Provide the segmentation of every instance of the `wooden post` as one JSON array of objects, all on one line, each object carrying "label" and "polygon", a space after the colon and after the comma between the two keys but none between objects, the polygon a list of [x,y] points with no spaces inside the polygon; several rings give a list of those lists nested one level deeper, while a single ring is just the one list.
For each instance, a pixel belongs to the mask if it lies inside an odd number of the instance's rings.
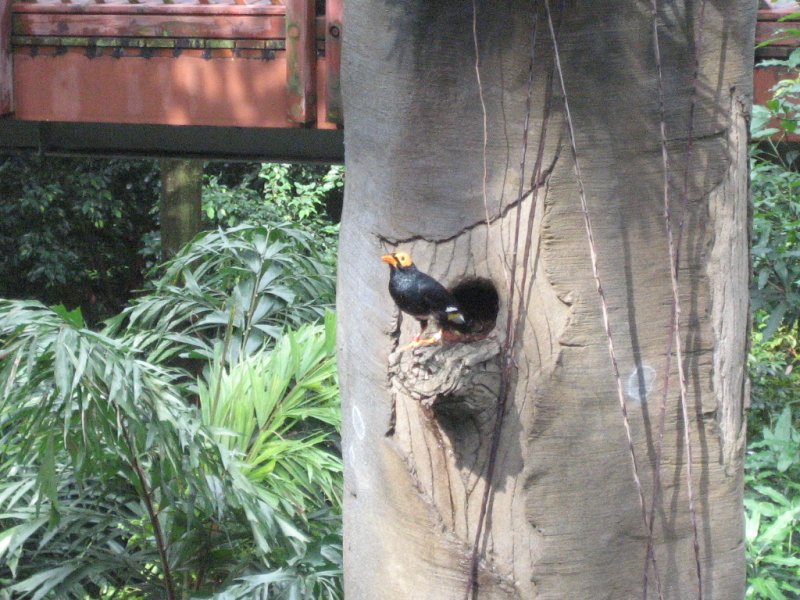
[{"label": "wooden post", "polygon": [[13,70],[11,40],[11,8],[12,0],[0,0],[0,116],[13,112],[14,108],[13,101]]},{"label": "wooden post", "polygon": [[167,260],[172,257],[199,232],[201,228],[203,160],[163,159],[160,161],[161,175],[160,226],[161,232],[162,260]]},{"label": "wooden post", "polygon": [[295,123],[304,124],[314,123],[316,116],[316,88],[315,5],[314,0],[286,0],[286,49],[287,71],[287,89],[289,104],[288,118]]},{"label": "wooden post", "polygon": [[326,7],[325,53],[327,69],[326,90],[326,121],[340,125],[344,124],[343,115],[340,79],[341,53],[343,30],[343,0],[327,0]]}]

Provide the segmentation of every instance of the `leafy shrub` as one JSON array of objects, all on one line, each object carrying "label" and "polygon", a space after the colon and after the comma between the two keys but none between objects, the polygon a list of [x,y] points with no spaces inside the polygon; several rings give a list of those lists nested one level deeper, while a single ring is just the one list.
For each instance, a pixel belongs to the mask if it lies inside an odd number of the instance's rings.
[{"label": "leafy shrub", "polygon": [[334,266],[328,257],[321,254],[314,239],[297,226],[288,224],[271,224],[263,226],[242,225],[229,229],[203,233],[175,257],[156,271],[150,293],[136,300],[117,317],[109,321],[110,331],[135,335],[137,348],[148,351],[149,360],[157,363],[179,355],[182,359],[208,361],[215,359],[215,345],[225,338],[224,358],[231,363],[278,339],[287,324],[295,325],[320,319],[334,301]]},{"label": "leafy shrub", "polygon": [[156,222],[151,212],[157,194],[158,178],[154,161],[132,161],[45,157],[30,155],[0,156],[0,298],[37,298],[48,304],[63,303],[72,307],[81,306],[86,317],[93,321],[118,311],[125,303],[131,291],[142,284],[142,261],[137,252],[143,234],[156,228]]},{"label": "leafy shrub", "polygon": [[[751,180],[754,203],[752,252],[754,273],[751,295],[755,321],[750,358],[750,376],[752,384],[752,404],[748,422],[749,441],[745,467],[745,493],[746,545],[748,564],[748,599],[782,600],[800,597],[800,453],[800,375],[795,369],[798,361],[798,325],[800,321],[800,176],[798,172],[798,152],[775,141],[787,133],[796,132],[800,93],[800,77],[781,81],[773,90],[774,96],[764,107],[753,107],[752,135],[758,142],[751,151]],[[800,65],[800,49],[796,49],[786,60],[764,61],[761,65],[777,64],[794,70]]]},{"label": "leafy shrub", "polygon": [[344,182],[344,169],[340,166],[319,166],[264,163],[232,180],[229,174],[215,171],[213,166],[208,168],[203,194],[203,207],[206,223],[210,226],[232,227],[241,224],[260,224],[266,222],[289,222],[300,224],[315,236],[322,247],[331,253],[335,245],[338,228],[337,224]]},{"label": "leafy shrub", "polygon": [[[776,600],[800,597],[800,455],[800,371],[795,371],[799,348],[797,337],[781,328],[777,334],[766,340],[760,330],[755,333],[750,360],[750,373],[752,384],[752,406],[749,418],[749,441],[745,469],[746,492],[745,496],[746,542],[748,562],[748,599],[762,598]],[[757,327],[763,331],[768,317],[763,313]]]},{"label": "leafy shrub", "polygon": [[776,152],[772,154],[774,162],[759,154],[751,161],[752,192],[754,205],[752,254],[754,273],[752,296],[753,310],[765,310],[771,317],[766,326],[765,337],[769,338],[780,325],[795,326],[800,318],[800,172],[792,169],[792,163],[798,160],[798,151],[789,151],[783,156]]},{"label": "leafy shrub", "polygon": [[[158,207],[160,183],[157,161],[146,161],[45,157],[33,155],[0,156],[0,298],[36,298],[47,304],[63,304],[72,308],[80,306],[87,321],[95,323],[121,310],[134,290],[143,286],[145,272],[159,260]],[[320,240],[317,246],[332,257],[337,229],[325,208],[340,203],[343,184],[343,167],[270,164],[243,164],[207,163],[202,205],[208,228],[285,221],[299,223]]]},{"label": "leafy shrub", "polygon": [[242,472],[276,511],[276,515],[288,515],[293,518],[281,520],[282,529],[292,541],[291,552],[273,553],[276,563],[290,566],[264,573],[258,563],[250,566],[251,573],[226,592],[231,597],[252,598],[255,591],[271,592],[277,598],[335,598],[340,596],[342,559],[341,552],[341,516],[342,464],[332,436],[340,429],[340,414],[335,359],[335,321],[329,312],[323,325],[306,325],[283,336],[271,352],[254,354],[227,368],[219,359],[198,383],[202,422],[213,432],[218,443],[240,458]]},{"label": "leafy shrub", "polygon": [[[341,462],[335,445],[338,420],[332,318],[323,326],[302,323],[318,319],[326,299],[332,299],[332,268],[318,260],[307,235],[285,225],[206,233],[163,268],[150,296],[143,297],[99,333],[86,327],[79,311],[53,310],[31,301],[0,300],[0,551],[0,597],[61,598],[109,597],[144,598],[212,595],[216,598],[341,598]],[[280,335],[292,323],[297,331]]]}]

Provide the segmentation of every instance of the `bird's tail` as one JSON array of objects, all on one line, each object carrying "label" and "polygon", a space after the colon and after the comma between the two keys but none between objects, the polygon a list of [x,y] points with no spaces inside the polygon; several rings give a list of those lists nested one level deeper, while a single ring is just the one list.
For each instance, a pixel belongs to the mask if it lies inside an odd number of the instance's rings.
[{"label": "bird's tail", "polygon": [[467,322],[463,314],[458,307],[454,306],[447,306],[445,310],[446,319],[449,323],[459,325],[463,325]]}]

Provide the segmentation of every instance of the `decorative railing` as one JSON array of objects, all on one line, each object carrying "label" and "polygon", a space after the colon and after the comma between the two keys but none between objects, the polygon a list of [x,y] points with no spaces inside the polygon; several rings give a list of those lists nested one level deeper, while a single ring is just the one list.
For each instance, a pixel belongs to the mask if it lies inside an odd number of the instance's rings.
[{"label": "decorative railing", "polygon": [[[259,127],[302,127],[333,128],[343,126],[340,84],[343,0],[32,0],[22,1],[0,0],[0,114],[14,113],[16,119],[34,121],[92,122]],[[757,42],[773,39],[780,29],[800,28],[797,22],[778,22],[793,9],[758,11]],[[754,101],[763,104],[770,96],[769,89],[781,78],[789,74],[777,67],[756,68],[754,76]],[[780,38],[756,52],[756,59],[785,56],[799,44],[797,38]]]},{"label": "decorative railing", "polygon": [[0,113],[14,112],[19,119],[137,123],[190,124],[278,127],[335,127],[343,124],[339,80],[342,30],[342,0],[286,0],[280,3],[261,0],[75,0],[38,0],[12,3],[0,0]]}]

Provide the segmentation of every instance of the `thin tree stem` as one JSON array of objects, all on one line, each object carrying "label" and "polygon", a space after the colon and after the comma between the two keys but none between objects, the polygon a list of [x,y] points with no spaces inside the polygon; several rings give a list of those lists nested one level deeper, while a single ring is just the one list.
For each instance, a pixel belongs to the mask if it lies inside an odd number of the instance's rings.
[{"label": "thin tree stem", "polygon": [[680,262],[680,251],[685,221],[688,211],[689,181],[694,145],[694,128],[699,82],[700,60],[703,48],[706,0],[700,0],[700,13],[698,19],[698,29],[693,56],[693,67],[689,112],[687,148],[684,169],[683,189],[677,237],[674,247],[674,259],[671,263],[671,277],[673,292],[673,308],[675,315],[673,330],[670,334],[675,340],[677,370],[679,377],[682,416],[684,423],[684,442],[686,449],[686,473],[687,489],[698,592],[698,600],[703,600],[702,568],[700,561],[699,537],[693,479],[693,454],[691,440],[691,423],[688,412],[687,386],[681,347],[679,327],[681,310],[679,297],[678,278]]},{"label": "thin tree stem", "polygon": [[565,117],[568,130],[582,212],[589,248],[592,271],[600,303],[603,325],[607,340],[610,360],[625,431],[632,465],[632,473],[639,499],[641,514],[645,527],[649,529],[644,493],[640,477],[624,395],[610,324],[608,306],[601,280],[591,218],[588,208],[587,198],[577,150],[575,134],[560,58],[557,38],[553,24],[549,0],[544,0],[549,28],[553,43],[555,64],[563,97]]},{"label": "thin tree stem", "polygon": [[[524,173],[526,161],[532,97],[536,36],[536,13],[534,13],[534,22],[531,35],[531,48],[525,118],[523,130],[522,155],[520,162],[520,178],[511,269],[509,277],[509,294],[507,316],[506,336],[501,357],[502,364],[500,386],[498,392],[495,418],[486,473],[486,478],[471,554],[465,600],[477,594],[477,577],[480,558],[480,548],[484,530],[484,526],[493,488],[493,480],[502,433],[502,428],[505,412],[513,362],[514,334],[516,327],[513,318],[513,308],[516,282],[517,260],[517,251],[521,226],[522,198],[524,194]],[[477,21],[477,6],[473,0],[473,33],[476,56],[475,68],[480,92],[483,115],[484,133],[483,161],[484,165],[483,190],[487,224],[487,241],[488,237],[489,219],[486,185],[487,177],[487,115],[481,86],[478,56]],[[536,202],[534,194],[531,202]]]},{"label": "thin tree stem", "polygon": [[161,525],[152,501],[152,492],[146,475],[138,459],[136,447],[123,419],[121,425],[130,453],[130,459],[131,465],[136,473],[142,488],[142,498],[144,502],[153,528],[155,540],[161,563],[167,597],[167,600],[178,600],[167,554],[167,549]]}]

